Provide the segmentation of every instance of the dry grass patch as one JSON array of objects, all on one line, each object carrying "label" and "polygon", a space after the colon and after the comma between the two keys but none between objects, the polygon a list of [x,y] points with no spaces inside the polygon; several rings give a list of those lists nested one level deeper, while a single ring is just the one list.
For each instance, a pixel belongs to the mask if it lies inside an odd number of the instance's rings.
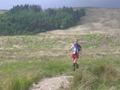
[{"label": "dry grass patch", "polygon": [[84,68],[77,71],[74,77],[73,83],[70,89],[71,90],[109,90],[109,89],[114,87],[115,89],[113,90],[117,90],[120,89],[119,84],[120,86],[120,73],[115,69],[114,68],[112,65],[107,65],[109,66],[105,65],[100,65],[96,67],[94,67]]}]

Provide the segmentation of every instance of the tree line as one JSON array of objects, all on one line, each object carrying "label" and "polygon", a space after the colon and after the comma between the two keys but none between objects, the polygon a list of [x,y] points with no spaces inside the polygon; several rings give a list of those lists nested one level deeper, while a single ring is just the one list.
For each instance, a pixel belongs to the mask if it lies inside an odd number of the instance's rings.
[{"label": "tree line", "polygon": [[38,33],[52,30],[57,29],[65,29],[77,24],[78,21],[80,21],[80,18],[85,15],[85,11],[84,8],[78,10],[74,10],[74,9],[70,7],[71,8],[66,7],[60,8],[49,8],[44,10],[38,5],[18,5],[16,6],[15,6],[6,13],[2,14],[0,14],[0,35],[27,35],[34,34]]}]

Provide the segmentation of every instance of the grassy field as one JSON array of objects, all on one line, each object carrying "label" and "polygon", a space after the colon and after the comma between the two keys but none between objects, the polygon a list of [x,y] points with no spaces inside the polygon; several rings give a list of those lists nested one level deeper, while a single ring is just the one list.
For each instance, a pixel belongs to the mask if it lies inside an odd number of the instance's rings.
[{"label": "grassy field", "polygon": [[[120,88],[120,44],[119,37],[100,34],[92,34],[88,35],[68,35],[61,35],[63,36],[55,35],[53,36],[49,35],[43,36],[45,35],[37,36],[1,36],[0,39],[0,90],[25,90],[29,88],[32,84],[33,83],[38,81],[43,78],[47,77],[51,77],[65,75],[73,75],[74,77],[73,82],[70,87],[69,90],[119,90]],[[80,67],[79,68],[76,72],[72,71],[72,63],[71,56],[70,58],[71,53],[67,51],[71,44],[74,37],[77,37],[80,41],[81,45],[83,49],[83,54],[81,58],[78,61]]]}]

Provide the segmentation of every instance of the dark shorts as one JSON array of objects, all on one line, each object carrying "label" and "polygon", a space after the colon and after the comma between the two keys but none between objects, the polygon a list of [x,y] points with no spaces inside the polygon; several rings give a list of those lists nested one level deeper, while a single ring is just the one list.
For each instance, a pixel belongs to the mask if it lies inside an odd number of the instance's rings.
[{"label": "dark shorts", "polygon": [[79,57],[79,55],[77,54],[72,54],[72,58],[74,59]]}]

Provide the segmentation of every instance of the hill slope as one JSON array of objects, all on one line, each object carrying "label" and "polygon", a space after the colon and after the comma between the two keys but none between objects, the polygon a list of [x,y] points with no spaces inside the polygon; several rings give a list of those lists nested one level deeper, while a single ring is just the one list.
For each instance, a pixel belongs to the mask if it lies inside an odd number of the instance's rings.
[{"label": "hill slope", "polygon": [[[0,76],[0,90],[26,90],[32,83],[37,82],[41,85],[34,85],[33,89],[42,86],[38,81],[38,79],[42,80],[43,78],[43,85],[46,84],[46,80],[44,84],[44,78],[49,77],[54,77],[54,76],[58,77],[63,75],[65,76],[69,76],[74,75],[74,72],[71,72],[72,68],[71,52],[67,51],[72,43],[74,37],[77,37],[83,49],[82,57],[78,60],[80,73],[80,77],[82,73],[82,78],[81,80],[83,83],[79,85],[83,87],[79,87],[81,88],[85,87],[85,90],[89,88],[89,89],[96,90],[105,90],[107,89],[112,90],[110,89],[119,90],[120,88],[120,79],[116,76],[120,77],[119,73],[120,71],[120,41],[119,37],[120,33],[119,26],[119,14],[118,16],[119,9],[114,9],[94,8],[86,8],[86,16],[81,18],[81,22],[78,23],[78,25],[65,30],[57,30],[44,33],[40,33],[40,35],[15,36],[0,36],[0,69],[1,67]],[[57,81],[57,85],[59,84],[61,89],[63,90],[63,88],[64,84],[60,81],[60,85]],[[98,71],[98,76],[94,72]],[[111,66],[115,67],[115,71]],[[81,82],[78,78],[75,80],[79,80],[78,82]],[[55,83],[51,83],[50,85],[51,86]],[[111,78],[107,80],[106,77]],[[96,78],[97,77],[99,77],[100,75],[100,79]],[[111,68],[109,69],[105,68],[107,67]],[[99,70],[100,72],[102,74],[99,74]],[[118,75],[116,72],[117,69]],[[104,73],[104,71],[107,71],[107,72]],[[114,27],[112,26],[114,23]],[[108,71],[109,70],[113,70],[112,71]],[[105,82],[105,81],[105,80],[109,82]],[[96,88],[94,89],[91,88]],[[71,90],[73,89],[68,89]],[[51,78],[50,81],[51,82]]]},{"label": "hill slope", "polygon": [[0,10],[0,14],[3,14],[8,11],[6,10]]},{"label": "hill slope", "polygon": [[[102,8],[87,8],[85,9],[86,13],[86,16],[82,17],[80,23],[79,21],[78,25],[71,28],[67,29],[63,31],[64,30],[55,30],[47,32],[47,34],[85,34],[98,33],[102,33],[116,35],[116,34],[119,35],[120,33],[120,29],[119,31],[120,27],[120,9],[103,8]],[[46,33],[41,33],[44,34]]]},{"label": "hill slope", "polygon": [[[117,60],[117,55],[120,55],[120,49],[119,47],[120,43],[119,39],[120,35],[120,24],[119,26],[120,20],[120,9],[116,9],[98,8],[86,8],[86,16],[85,16],[81,18],[81,22],[78,23],[78,25],[65,30],[57,30],[49,31],[45,33],[40,33],[40,35],[47,36],[48,34],[49,40],[52,41],[57,38],[60,38],[55,41],[56,42],[60,42],[59,45],[62,43],[63,44],[60,48],[64,49],[63,48],[67,49],[70,47],[65,47],[65,45],[68,46],[70,46],[66,43],[70,43],[70,40],[74,37],[78,37],[79,39],[84,41],[84,43],[81,43],[83,47],[84,52],[83,54],[83,58],[87,57],[90,55],[92,58],[91,62],[93,63],[93,58],[104,57],[104,58],[112,56]],[[39,90],[41,87],[42,86],[46,87],[42,82],[44,81],[40,81],[39,84],[33,85],[33,89],[31,90]],[[58,46],[58,44],[54,45],[53,45],[55,49],[55,46]],[[49,85],[49,82],[44,83],[48,85]],[[115,60],[113,60],[113,59],[109,60],[110,62]],[[51,39],[50,37],[55,38],[51,40],[50,39]],[[58,51],[63,53],[65,51]],[[82,68],[87,66],[88,65],[84,66],[84,64]],[[90,82],[91,76],[89,80],[88,82]],[[110,87],[110,89],[113,89],[113,87]],[[81,62],[83,60],[80,60],[80,64]],[[48,88],[50,88],[50,86],[47,87]],[[79,87],[82,86],[81,84]],[[88,47],[86,46],[87,44],[88,46]],[[94,66],[93,64],[92,68]],[[54,80],[57,81],[57,80],[58,79]],[[82,37],[84,38],[79,38]],[[99,61],[98,59],[97,61]],[[99,69],[98,71],[100,71]],[[84,76],[86,76],[85,74]],[[60,83],[59,85],[61,85]],[[37,89],[36,87],[37,85]],[[46,90],[48,89],[44,89]],[[73,90],[72,88],[71,90]],[[94,90],[96,90],[95,88]],[[89,34],[91,35],[88,35]],[[119,56],[118,57],[119,59]],[[102,59],[103,61],[103,58]],[[107,76],[108,78],[108,75]],[[79,83],[79,80],[78,81]],[[55,85],[54,86],[55,88]]]}]

